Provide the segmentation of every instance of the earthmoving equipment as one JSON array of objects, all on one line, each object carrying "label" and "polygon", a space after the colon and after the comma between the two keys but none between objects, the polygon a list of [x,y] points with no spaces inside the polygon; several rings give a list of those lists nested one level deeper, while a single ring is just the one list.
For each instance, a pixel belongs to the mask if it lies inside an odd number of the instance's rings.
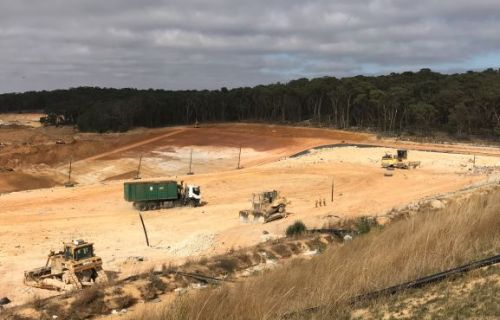
[{"label": "earthmoving equipment", "polygon": [[383,168],[393,168],[406,169],[415,168],[420,165],[420,161],[407,161],[408,155],[408,151],[405,149],[398,149],[396,154],[394,155],[387,153],[382,157],[381,164]]},{"label": "earthmoving equipment", "polygon": [[47,259],[46,266],[24,272],[24,284],[34,287],[51,290],[68,291],[83,288],[94,284],[107,282],[107,276],[102,268],[102,259],[96,256],[94,252],[93,243],[89,243],[82,240],[75,240],[68,243],[64,243],[63,251],[57,252],[51,251]]},{"label": "earthmoving equipment", "polygon": [[280,196],[279,192],[275,190],[271,191],[267,191],[257,194],[253,194],[252,200],[252,209],[248,210],[241,210],[239,213],[240,220],[243,222],[248,222],[249,216],[252,215],[254,222],[261,222],[266,223],[278,219],[285,218],[287,215],[286,211],[286,207],[288,203],[285,197]]},{"label": "earthmoving equipment", "polygon": [[185,185],[181,180],[181,184],[176,181],[145,181],[141,182],[124,182],[124,197],[126,201],[132,202],[135,208],[142,211],[159,209],[164,208],[171,208],[177,206],[199,206],[201,203],[201,191],[199,186],[195,185]]}]

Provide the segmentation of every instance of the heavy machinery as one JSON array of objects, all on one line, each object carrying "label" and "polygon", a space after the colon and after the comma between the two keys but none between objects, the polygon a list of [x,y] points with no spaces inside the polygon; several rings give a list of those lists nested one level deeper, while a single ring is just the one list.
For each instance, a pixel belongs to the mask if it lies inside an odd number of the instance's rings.
[{"label": "heavy machinery", "polygon": [[73,240],[72,242],[64,243],[63,251],[56,252],[52,251],[49,253],[45,266],[24,272],[24,284],[30,286],[45,289],[63,291],[68,291],[80,289],[98,283],[104,283],[109,280],[102,267],[102,259],[94,254],[93,243],[89,243],[82,240]]},{"label": "heavy machinery", "polygon": [[133,206],[137,209],[142,211],[159,209],[164,208],[171,208],[177,206],[199,206],[201,203],[201,191],[199,186],[195,185],[184,185],[184,183],[170,180],[171,181],[155,181],[125,182],[124,185],[124,197],[126,201],[133,202]]},{"label": "heavy machinery", "polygon": [[239,213],[240,220],[247,223],[251,214],[254,222],[261,222],[266,223],[278,219],[285,218],[287,215],[286,211],[286,207],[288,203],[285,197],[280,196],[279,192],[275,190],[271,191],[267,191],[257,194],[253,194],[252,201],[252,209],[248,210],[241,210]]},{"label": "heavy machinery", "polygon": [[407,161],[408,155],[408,151],[405,149],[398,149],[396,154],[394,155],[387,153],[382,157],[381,164],[383,168],[393,168],[406,169],[415,168],[420,165],[420,161]]}]

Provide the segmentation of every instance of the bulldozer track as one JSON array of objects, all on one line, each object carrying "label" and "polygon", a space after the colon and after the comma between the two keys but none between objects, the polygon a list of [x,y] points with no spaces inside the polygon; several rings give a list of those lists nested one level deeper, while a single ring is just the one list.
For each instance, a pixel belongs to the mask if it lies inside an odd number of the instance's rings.
[{"label": "bulldozer track", "polygon": [[[402,292],[406,290],[420,288],[433,283],[445,280],[454,276],[458,276],[474,270],[500,263],[500,255],[495,255],[484,259],[474,261],[464,265],[417,279],[397,285],[359,295],[349,300],[348,304],[354,305],[361,302],[371,300],[379,297],[391,295]],[[299,316],[302,314],[314,313],[326,307],[326,305],[318,305],[297,311],[285,314],[281,316],[281,319],[289,319],[295,316]]]}]

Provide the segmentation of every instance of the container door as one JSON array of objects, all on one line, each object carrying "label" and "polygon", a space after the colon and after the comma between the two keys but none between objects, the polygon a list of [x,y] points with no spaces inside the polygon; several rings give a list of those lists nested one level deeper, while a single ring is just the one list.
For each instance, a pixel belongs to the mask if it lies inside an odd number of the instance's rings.
[{"label": "container door", "polygon": [[161,199],[168,199],[168,184],[159,184],[157,185],[158,189],[158,198]]},{"label": "container door", "polygon": [[165,186],[166,188],[166,199],[175,200],[179,197],[178,196],[177,183],[170,183]]}]

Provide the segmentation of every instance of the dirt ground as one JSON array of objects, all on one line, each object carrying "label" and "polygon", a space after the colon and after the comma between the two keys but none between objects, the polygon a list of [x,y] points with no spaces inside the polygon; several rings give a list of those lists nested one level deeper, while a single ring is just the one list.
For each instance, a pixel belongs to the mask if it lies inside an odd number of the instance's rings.
[{"label": "dirt ground", "polygon": [[0,114],[0,126],[22,126],[36,128],[41,126],[40,118],[46,115],[42,113],[12,113],[10,114]]},{"label": "dirt ground", "polygon": [[[120,277],[132,274],[162,263],[179,263],[190,257],[223,253],[233,248],[249,246],[269,238],[282,236],[287,226],[299,218],[309,227],[321,227],[334,216],[342,217],[381,214],[393,208],[430,195],[454,191],[474,183],[499,178],[500,149],[460,145],[431,145],[377,139],[370,135],[332,130],[249,124],[226,124],[197,128],[177,127],[147,130],[140,129],[124,134],[81,134],[67,128],[24,128],[17,134],[0,130],[0,139],[8,144],[9,151],[0,150],[0,163],[14,163],[14,171],[0,173],[0,192],[19,190],[34,189],[0,195],[0,296],[7,296],[17,304],[37,294],[44,297],[52,293],[22,285],[23,271],[43,265],[50,250],[59,250],[63,241],[79,238],[94,242],[97,254],[103,258],[105,270],[117,272]],[[151,211],[143,213],[152,247],[146,247],[138,212],[123,199],[123,180],[136,174],[139,155],[143,155],[141,174],[143,178],[176,179],[201,186],[203,199],[208,203],[201,207]],[[242,224],[238,217],[238,211],[249,207],[252,193],[267,189],[278,189],[291,201],[289,218],[266,224]],[[379,160],[385,152],[396,152],[391,147],[408,147],[410,160],[421,160],[421,167],[414,170],[395,171],[393,177],[385,177]],[[349,146],[314,150],[302,156],[292,158],[288,156],[316,146],[342,143],[371,144],[371,148]],[[66,180],[68,157],[73,157],[73,178],[78,184],[74,189],[57,186]],[[194,175],[186,176],[192,149]],[[54,186],[36,182],[35,177],[51,179]],[[242,146],[241,163],[242,169],[236,170],[240,145]],[[326,206],[316,207],[316,201],[325,199]],[[64,139],[67,144],[55,144],[54,139]],[[333,179],[334,183],[334,202],[330,198]],[[23,145],[26,139],[33,139],[30,146]],[[137,262],[137,256],[144,257],[145,262]],[[26,176],[5,178],[15,174]],[[464,154],[452,154],[453,150]]]}]

